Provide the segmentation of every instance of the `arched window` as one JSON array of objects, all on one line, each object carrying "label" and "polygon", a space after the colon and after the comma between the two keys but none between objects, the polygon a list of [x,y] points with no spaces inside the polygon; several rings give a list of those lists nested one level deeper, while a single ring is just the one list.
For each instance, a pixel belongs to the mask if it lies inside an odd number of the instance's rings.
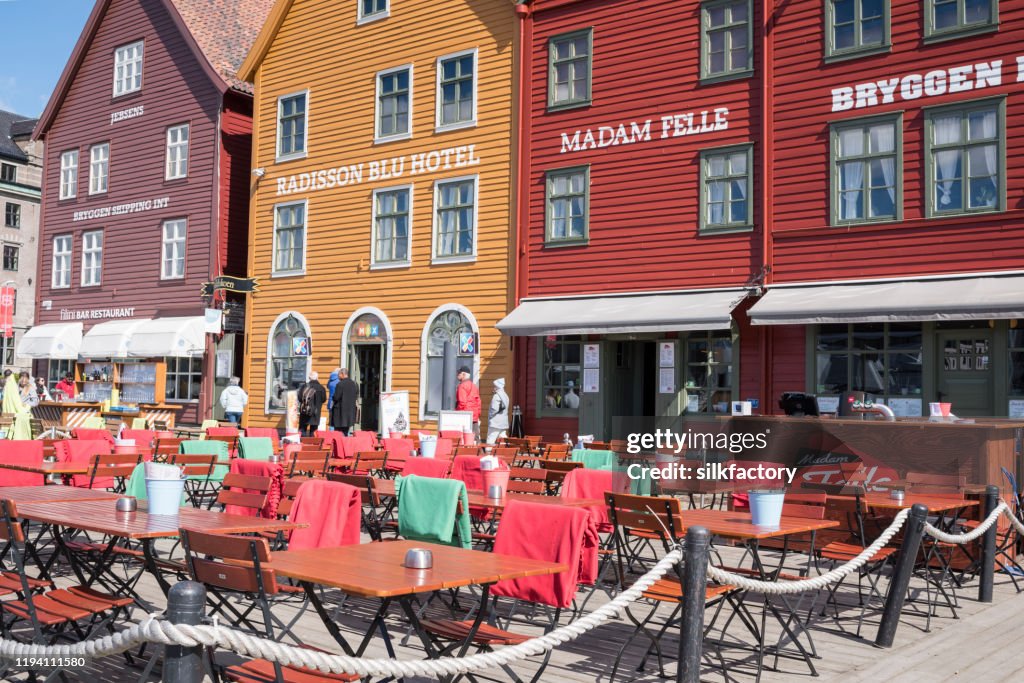
[{"label": "arched window", "polygon": [[[425,417],[437,417],[442,407],[442,389],[444,377],[444,350],[445,342],[451,342],[456,352],[456,366],[467,365],[473,370],[473,381],[478,382],[475,349],[467,349],[459,343],[465,341],[464,334],[474,334],[477,326],[468,311],[459,307],[443,308],[432,317],[425,331],[425,363],[424,372],[425,384],[422,388],[422,412]],[[479,342],[474,338],[474,344]]]},{"label": "arched window", "polygon": [[272,330],[270,340],[270,356],[267,393],[269,411],[285,411],[287,404],[286,392],[297,389],[307,380],[311,350],[311,339],[306,321],[296,314],[288,313],[279,318]]}]

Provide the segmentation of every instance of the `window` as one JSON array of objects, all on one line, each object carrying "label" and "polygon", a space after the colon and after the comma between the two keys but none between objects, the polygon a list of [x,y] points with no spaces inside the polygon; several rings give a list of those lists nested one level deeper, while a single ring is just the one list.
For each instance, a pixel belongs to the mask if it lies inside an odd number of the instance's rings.
[{"label": "window", "polygon": [[537,383],[541,394],[538,404],[540,413],[559,413],[574,415],[578,413],[581,376],[582,336],[558,336],[550,335],[542,338],[541,344],[540,363],[541,381]]},{"label": "window", "polygon": [[439,58],[437,66],[438,89],[437,94],[438,111],[436,125],[440,128],[453,128],[470,126],[476,123],[476,49],[466,52]]},{"label": "window", "polygon": [[202,382],[202,358],[174,357],[166,357],[166,378],[165,399],[169,401],[194,401],[199,399]]},{"label": "window", "polygon": [[475,256],[476,192],[477,181],[475,177],[449,180],[435,183],[435,240],[434,256],[438,259],[444,259],[456,257],[471,258]]},{"label": "window", "polygon": [[15,334],[8,338],[0,336],[0,369],[5,370],[9,368],[16,370],[14,366],[14,359],[16,344]]},{"label": "window", "polygon": [[753,69],[751,0],[714,0],[702,3],[701,40],[702,45],[701,64],[701,79],[737,76],[750,73]]},{"label": "window", "polygon": [[72,237],[69,235],[55,236],[53,240],[52,273],[51,286],[56,289],[70,287],[71,279]]},{"label": "window", "polygon": [[376,126],[375,141],[409,138],[411,135],[412,65],[378,73],[377,79]]},{"label": "window", "polygon": [[701,152],[701,229],[711,230],[743,228],[752,226],[752,204],[750,200],[752,185],[751,175],[752,157],[752,145],[711,150]]},{"label": "window", "polygon": [[373,233],[373,264],[378,265],[407,265],[410,260],[410,225],[411,203],[411,186],[379,190],[374,191],[373,199],[374,203]]},{"label": "window", "polygon": [[833,124],[831,136],[833,224],[895,220],[900,216],[902,207],[901,164],[902,118],[898,115],[894,117],[884,117]]},{"label": "window", "polygon": [[17,168],[15,165],[4,163],[0,163],[0,182],[15,183],[17,182]]},{"label": "window", "polygon": [[307,100],[308,91],[282,97],[278,101],[278,143],[277,156],[278,160],[303,157],[306,153],[306,134],[308,121]]},{"label": "window", "polygon": [[[475,324],[466,313],[455,308],[450,308],[437,313],[428,323],[424,342],[425,360],[425,386],[420,389],[423,402],[421,409],[424,417],[437,417],[442,407],[442,388],[444,380],[444,350],[446,342],[450,342],[454,347],[456,354],[456,368],[464,365],[475,371],[475,357],[471,354],[460,353],[462,336],[476,333]],[[477,372],[473,371],[473,380],[478,382]]]},{"label": "window", "polygon": [[592,29],[552,37],[549,43],[549,67],[548,104],[549,108],[567,107],[585,105],[591,102],[592,55],[593,51]]},{"label": "window", "polygon": [[1024,320],[1011,320],[1009,324],[1008,337],[1008,345],[1009,362],[1008,366],[1009,378],[1009,396],[1018,398],[1024,396]]},{"label": "window", "polygon": [[826,0],[826,11],[828,26],[826,33],[826,46],[825,55],[830,56],[840,56],[870,52],[875,52],[882,48],[886,48],[890,45],[889,24],[889,0]]},{"label": "window", "polygon": [[143,54],[143,40],[120,47],[115,50],[115,57],[113,93],[115,97],[140,90],[142,86]]},{"label": "window", "polygon": [[165,178],[169,180],[178,179],[187,177],[188,171],[189,147],[189,124],[185,124],[168,128],[167,134],[166,169]]},{"label": "window", "polygon": [[574,168],[549,171],[546,180],[547,204],[546,227],[546,242],[557,243],[586,241],[588,235],[589,213],[589,167]]},{"label": "window", "polygon": [[946,107],[926,110],[926,176],[928,184],[926,202],[929,217],[1002,210],[1005,205],[1004,164],[1004,102],[989,101],[968,106]]},{"label": "window", "polygon": [[62,153],[60,160],[60,180],[59,199],[65,199],[77,197],[78,171],[79,154],[78,150],[70,150]]},{"label": "window", "polygon": [[685,386],[688,401],[687,412],[712,413],[729,413],[736,376],[733,351],[733,332],[728,330],[689,332],[686,337],[686,351]]},{"label": "window", "polygon": [[81,280],[81,286],[93,286],[101,284],[103,241],[103,230],[83,233],[82,271]]},{"label": "window", "polygon": [[74,368],[76,361],[71,359],[49,359],[47,362],[47,379],[48,389],[53,397],[57,383],[69,374],[74,374]]},{"label": "window", "polygon": [[109,143],[95,145],[90,148],[90,184],[89,194],[107,193],[108,185],[109,161]]},{"label": "window", "polygon": [[305,322],[294,314],[288,314],[274,325],[270,339],[270,362],[268,366],[267,408],[272,411],[284,411],[287,406],[287,392],[297,389],[306,382],[309,370],[309,359],[311,355],[311,342],[309,330]]},{"label": "window", "polygon": [[162,231],[162,250],[161,279],[179,279],[184,277],[185,271],[186,225],[186,220],[182,219],[164,221]]},{"label": "window", "polygon": [[275,274],[300,273],[304,270],[305,224],[306,202],[291,203],[275,206],[274,257],[274,266],[273,270]]},{"label": "window", "polygon": [[357,0],[359,9],[358,23],[364,23],[389,16],[389,5],[388,0]]},{"label": "window", "polygon": [[21,206],[15,203],[7,202],[5,203],[4,222],[4,226],[11,228],[21,228]]},{"label": "window", "polygon": [[11,245],[4,245],[3,248],[2,267],[4,271],[12,271],[16,272],[18,270],[19,252],[19,247]]},{"label": "window", "polygon": [[925,0],[925,38],[953,36],[995,30],[998,25],[998,0]]},{"label": "window", "polygon": [[815,334],[814,375],[816,384],[815,391],[819,396],[835,396],[847,391],[865,391],[884,399],[893,396],[922,398],[922,325],[918,323],[857,323],[820,325]]}]

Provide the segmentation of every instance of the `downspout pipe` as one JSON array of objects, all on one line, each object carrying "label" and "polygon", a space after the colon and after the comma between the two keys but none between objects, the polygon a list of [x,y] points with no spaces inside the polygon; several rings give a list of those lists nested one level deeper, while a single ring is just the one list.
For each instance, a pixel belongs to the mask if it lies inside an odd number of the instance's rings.
[{"label": "downspout pipe", "polygon": [[[528,155],[530,132],[530,112],[527,74],[530,69],[533,29],[531,7],[526,0],[518,0],[513,7],[518,21],[519,49],[514,61],[517,110],[514,128],[516,165],[513,173],[514,197],[513,219],[514,227],[513,257],[510,262],[513,269],[513,309],[528,294],[526,273],[529,267],[528,231],[524,229],[524,223],[529,218],[529,187],[530,168]],[[514,338],[512,343],[516,392],[513,403],[524,407],[526,413],[528,386],[527,382],[528,338]]]},{"label": "downspout pipe", "polygon": [[[772,29],[774,18],[774,0],[764,0],[761,9],[761,58],[760,81],[761,98],[760,125],[761,153],[760,176],[761,250],[764,277],[762,285],[770,285],[773,280],[773,251],[772,238],[773,222],[771,197],[773,188],[772,165],[774,146],[772,119],[773,109],[773,78],[774,56]],[[773,330],[769,327],[763,327],[761,334],[762,387],[760,392],[762,412],[767,414],[774,404],[771,399],[773,394],[772,342]]]}]

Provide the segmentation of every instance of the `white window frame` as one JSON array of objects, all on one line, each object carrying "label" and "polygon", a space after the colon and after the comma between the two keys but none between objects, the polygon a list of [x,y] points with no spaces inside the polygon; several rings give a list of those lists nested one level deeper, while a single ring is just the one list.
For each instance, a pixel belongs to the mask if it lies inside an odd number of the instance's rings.
[{"label": "white window frame", "polygon": [[[440,132],[474,127],[478,124],[479,60],[478,48],[473,48],[452,53],[438,57],[435,64],[436,77],[435,90],[435,132]],[[442,124],[442,62],[472,55],[473,61],[472,82],[473,80],[472,115],[470,120],[447,124]]]},{"label": "white window frame", "polygon": [[[100,286],[102,282],[103,250],[104,244],[104,232],[102,229],[86,231],[82,233],[82,264],[80,281],[81,287],[87,287]],[[87,275],[88,269],[86,263],[87,256],[98,254],[98,264],[96,268],[97,277],[95,281],[87,281]],[[99,235],[99,247],[92,246],[92,247],[87,246],[88,238],[94,235]]]},{"label": "white window frame", "polygon": [[[411,62],[406,64],[378,71],[375,75],[374,100],[374,126],[373,131],[375,144],[385,143],[400,140],[412,139],[413,135],[414,107],[414,66]],[[380,115],[381,77],[408,70],[409,78],[408,101],[408,132],[385,136],[380,136]]]},{"label": "white window frame", "polygon": [[[202,385],[205,378],[201,358],[186,356],[182,357],[165,357],[166,375],[165,387],[173,387],[176,394],[177,384],[177,378],[187,375],[190,389],[196,385],[196,379],[198,378],[199,395],[202,396]],[[169,403],[182,404],[197,403],[200,399],[182,398],[173,398],[167,397],[165,388],[165,397],[154,396],[157,401],[163,400]],[[198,371],[192,371],[192,365],[196,360],[200,361]],[[184,373],[181,369],[181,364],[187,364],[188,368]]]},{"label": "white window frame", "polygon": [[[109,188],[110,162],[110,142],[104,142],[90,146],[89,194],[91,195],[108,193]],[[105,150],[105,159],[95,160],[95,153],[100,149]],[[102,179],[102,189],[97,189],[100,176],[96,171],[101,166],[103,170]]]},{"label": "white window frame", "polygon": [[[51,270],[51,289],[67,289],[71,287],[71,280],[73,268],[73,235],[68,234],[54,236],[52,243]],[[66,269],[58,269],[58,258],[62,258],[66,259]],[[58,252],[58,242],[65,244],[67,249]],[[64,276],[58,280],[58,273],[60,273]]]},{"label": "white window frame", "polygon": [[69,199],[77,197],[79,160],[79,150],[73,149],[62,152],[60,158],[60,172],[59,195],[59,200]]},{"label": "white window frame", "polygon": [[[144,48],[144,40],[141,40],[116,47],[114,51],[113,90],[113,97],[118,97],[130,94],[141,90],[143,86],[143,69],[145,49]],[[119,90],[119,86],[126,80],[118,77],[118,67],[130,64],[137,65],[137,71],[139,78],[139,85]],[[139,51],[137,60],[119,62],[119,58],[122,52],[138,47]]]},{"label": "white window frame", "polygon": [[[465,263],[476,261],[478,252],[479,224],[478,220],[480,188],[479,177],[478,173],[470,175],[439,179],[433,185],[431,257],[431,264]],[[463,182],[472,181],[474,185],[473,226],[473,248],[471,254],[448,256],[437,256],[437,241],[439,192],[442,185]]]},{"label": "white window frame", "polygon": [[[309,115],[311,98],[309,89],[306,89],[281,95],[277,99],[277,108],[275,140],[275,161],[280,162],[307,157],[309,146]],[[282,106],[284,100],[293,98],[299,96],[304,96],[305,102],[303,123],[304,129],[304,145],[302,150],[285,154],[281,154],[281,145],[282,139],[281,134]]]},{"label": "white window frame", "polygon": [[[168,127],[166,133],[165,180],[175,180],[187,178],[190,156],[190,123],[184,123]],[[184,141],[181,140],[180,132],[177,142],[172,142],[172,134],[184,130]],[[174,153],[180,153],[183,148],[183,157]],[[179,171],[183,165],[183,172]]]},{"label": "white window frame", "polygon": [[[187,265],[187,236],[188,232],[187,219],[182,218],[164,220],[161,226],[161,245],[160,280],[167,280],[184,279]],[[176,228],[179,224],[183,228],[181,237],[168,238],[168,228],[173,226]],[[173,263],[180,259],[182,265],[180,275],[173,272],[169,275],[167,265],[171,263],[173,269]],[[176,253],[175,249],[180,249],[180,255]],[[167,256],[170,249],[170,258]]]},{"label": "white window frame", "polygon": [[[438,421],[437,417],[425,415],[425,406],[428,388],[427,383],[427,367],[428,335],[433,322],[439,315],[452,310],[459,312],[469,321],[473,331],[479,340],[481,336],[479,323],[473,313],[466,307],[458,303],[450,302],[437,307],[432,313],[428,315],[422,330],[421,336],[419,384],[418,413],[420,422],[429,421]],[[480,378],[481,358],[483,354],[478,352],[473,358],[473,379],[479,386]]]},{"label": "white window frame", "polygon": [[[308,200],[299,200],[279,203],[273,206],[273,229],[271,273],[271,277],[293,277],[304,276],[306,272],[309,226],[309,209]],[[277,271],[277,252],[278,230],[277,218],[279,208],[302,205],[304,209],[304,216],[302,250],[302,260],[301,267],[297,270]]]},{"label": "white window frame", "polygon": [[[372,193],[371,218],[371,259],[370,263],[371,270],[381,270],[395,268],[407,268],[411,266],[413,237],[414,184],[405,184],[407,185],[394,186],[374,189]],[[408,240],[407,251],[408,257],[403,261],[391,261],[377,262],[376,257],[377,229],[377,195],[383,193],[396,192],[403,191],[408,192]]]},{"label": "white window frame", "polygon": [[363,0],[356,0],[357,6],[357,25],[361,25],[389,17],[391,8],[390,4],[390,0],[385,0],[385,10],[367,15],[363,14]]},{"label": "white window frame", "polygon": [[[306,317],[296,310],[286,310],[277,316],[269,328],[267,336],[267,347],[264,393],[264,415],[285,414],[286,410],[270,407],[270,397],[273,390],[272,386],[274,368],[273,361],[274,357],[273,344],[275,331],[279,324],[290,316],[294,317],[303,326],[312,351],[312,328]],[[312,361],[313,357],[311,353],[306,367],[312,369],[313,365]]]}]

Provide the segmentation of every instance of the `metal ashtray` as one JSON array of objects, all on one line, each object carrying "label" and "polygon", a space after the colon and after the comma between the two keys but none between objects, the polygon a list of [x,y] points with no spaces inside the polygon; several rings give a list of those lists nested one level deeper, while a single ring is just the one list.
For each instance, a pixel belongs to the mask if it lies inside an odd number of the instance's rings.
[{"label": "metal ashtray", "polygon": [[898,488],[894,488],[890,490],[890,498],[894,500],[902,502],[905,497],[905,490]]},{"label": "metal ashtray", "polygon": [[135,497],[122,497],[117,499],[116,504],[116,510],[119,512],[135,512],[138,508],[138,503]]},{"label": "metal ashtray", "polygon": [[500,484],[491,484],[488,488],[487,493],[487,497],[491,499],[500,500],[503,496],[504,492]]},{"label": "metal ashtray", "polygon": [[275,454],[274,454],[270,456],[269,455],[268,462],[273,463],[279,463],[283,462],[283,457],[279,455]]},{"label": "metal ashtray", "polygon": [[412,548],[407,551],[403,564],[406,568],[419,569],[428,569],[432,567],[432,553],[429,549],[421,548]]}]

